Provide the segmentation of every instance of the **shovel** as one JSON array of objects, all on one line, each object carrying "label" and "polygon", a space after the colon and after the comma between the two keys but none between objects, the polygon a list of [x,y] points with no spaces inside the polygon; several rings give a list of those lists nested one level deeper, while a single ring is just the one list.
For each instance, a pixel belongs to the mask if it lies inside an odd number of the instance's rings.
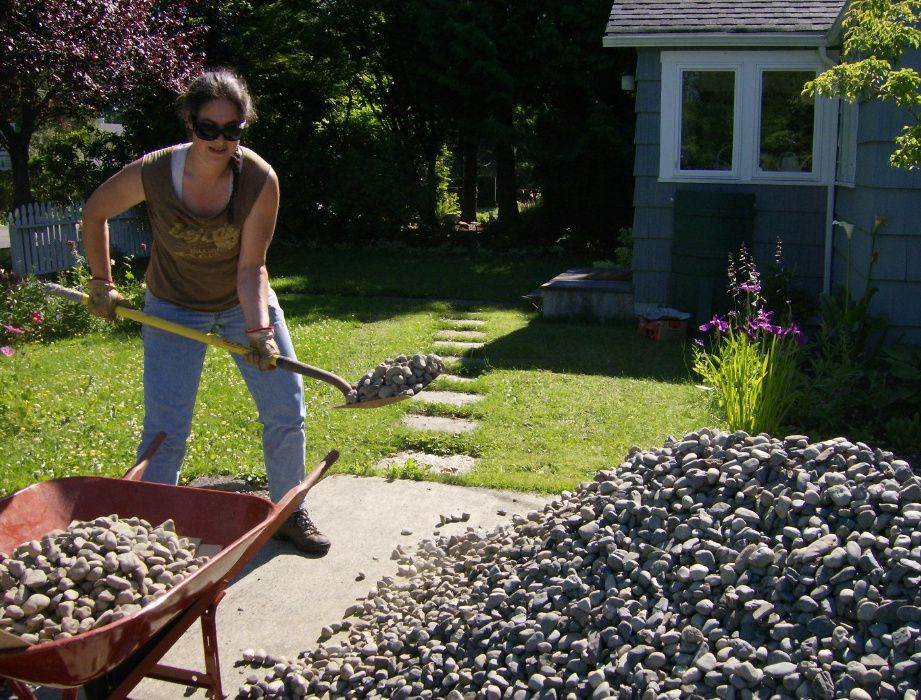
[{"label": "shovel", "polygon": [[[116,313],[118,317],[130,319],[143,324],[240,355],[245,355],[252,351],[250,347],[223,338],[214,334],[202,332],[174,322],[168,321],[127,306],[116,306]],[[327,383],[338,389],[346,397],[353,388],[347,381],[332,373],[277,354],[271,358],[271,363],[276,367]],[[337,405],[333,408],[361,409],[382,407],[408,398],[406,395],[393,396]],[[46,283],[45,288],[48,293],[61,297],[73,302],[87,304],[88,294],[53,283]]]}]

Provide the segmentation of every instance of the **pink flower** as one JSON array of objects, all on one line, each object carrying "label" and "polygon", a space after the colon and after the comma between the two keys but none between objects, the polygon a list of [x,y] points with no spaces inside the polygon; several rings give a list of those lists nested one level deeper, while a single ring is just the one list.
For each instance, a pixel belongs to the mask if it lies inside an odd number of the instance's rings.
[{"label": "pink flower", "polygon": [[1,354],[7,357],[12,357],[15,353],[15,349],[10,346],[2,346],[0,349],[0,354]]},{"label": "pink flower", "polygon": [[12,325],[4,324],[4,329],[11,334],[15,334],[20,335],[25,333],[25,331]]},{"label": "pink flower", "polygon": [[147,250],[147,246],[145,242],[141,242],[140,245],[141,249],[146,252]]},{"label": "pink flower", "polygon": [[72,252],[76,251],[77,247],[77,241],[72,239],[68,239],[66,243],[69,250]]},{"label": "pink flower", "polygon": [[37,311],[31,311],[30,316],[31,320],[37,325],[41,325],[44,321],[43,317],[41,313]]}]

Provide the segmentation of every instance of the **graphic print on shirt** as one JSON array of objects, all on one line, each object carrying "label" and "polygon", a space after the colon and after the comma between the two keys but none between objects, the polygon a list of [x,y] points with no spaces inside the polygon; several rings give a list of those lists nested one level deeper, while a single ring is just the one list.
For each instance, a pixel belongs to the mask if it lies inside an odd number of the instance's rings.
[{"label": "graphic print on shirt", "polygon": [[194,227],[189,227],[181,222],[175,222],[168,233],[176,242],[174,253],[177,257],[192,259],[206,259],[222,257],[229,251],[238,246],[240,237],[240,228],[228,223],[214,228]]}]

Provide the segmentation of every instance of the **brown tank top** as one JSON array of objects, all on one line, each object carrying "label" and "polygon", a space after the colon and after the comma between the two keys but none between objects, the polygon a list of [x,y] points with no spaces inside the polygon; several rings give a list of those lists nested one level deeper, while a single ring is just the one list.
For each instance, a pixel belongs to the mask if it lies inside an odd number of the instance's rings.
[{"label": "brown tank top", "polygon": [[200,217],[189,211],[174,191],[171,174],[171,155],[180,145],[146,154],[142,160],[142,179],[153,239],[146,279],[148,288],[154,296],[184,307],[200,311],[223,311],[238,304],[236,285],[241,229],[263,187],[271,168],[261,157],[245,147],[239,147],[242,153],[242,167],[235,195],[227,208],[212,217]]}]

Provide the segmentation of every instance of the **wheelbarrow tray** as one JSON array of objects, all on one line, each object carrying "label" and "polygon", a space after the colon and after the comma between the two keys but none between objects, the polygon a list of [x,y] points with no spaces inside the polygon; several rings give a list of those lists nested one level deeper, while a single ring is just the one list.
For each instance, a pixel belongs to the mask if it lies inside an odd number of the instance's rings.
[{"label": "wheelbarrow tray", "polygon": [[218,582],[235,574],[281,524],[280,512],[269,500],[252,495],[100,477],[73,477],[47,481],[30,486],[0,501],[0,551],[9,555],[18,544],[41,537],[54,529],[66,529],[72,520],[89,520],[113,514],[143,518],[155,526],[171,518],[180,536],[201,539],[202,543],[221,546],[221,550],[198,569],[162,596],[133,614],[99,628],[68,638],[0,651],[0,676],[45,686],[66,688],[84,685],[125,660],[203,595],[215,592]]}]

